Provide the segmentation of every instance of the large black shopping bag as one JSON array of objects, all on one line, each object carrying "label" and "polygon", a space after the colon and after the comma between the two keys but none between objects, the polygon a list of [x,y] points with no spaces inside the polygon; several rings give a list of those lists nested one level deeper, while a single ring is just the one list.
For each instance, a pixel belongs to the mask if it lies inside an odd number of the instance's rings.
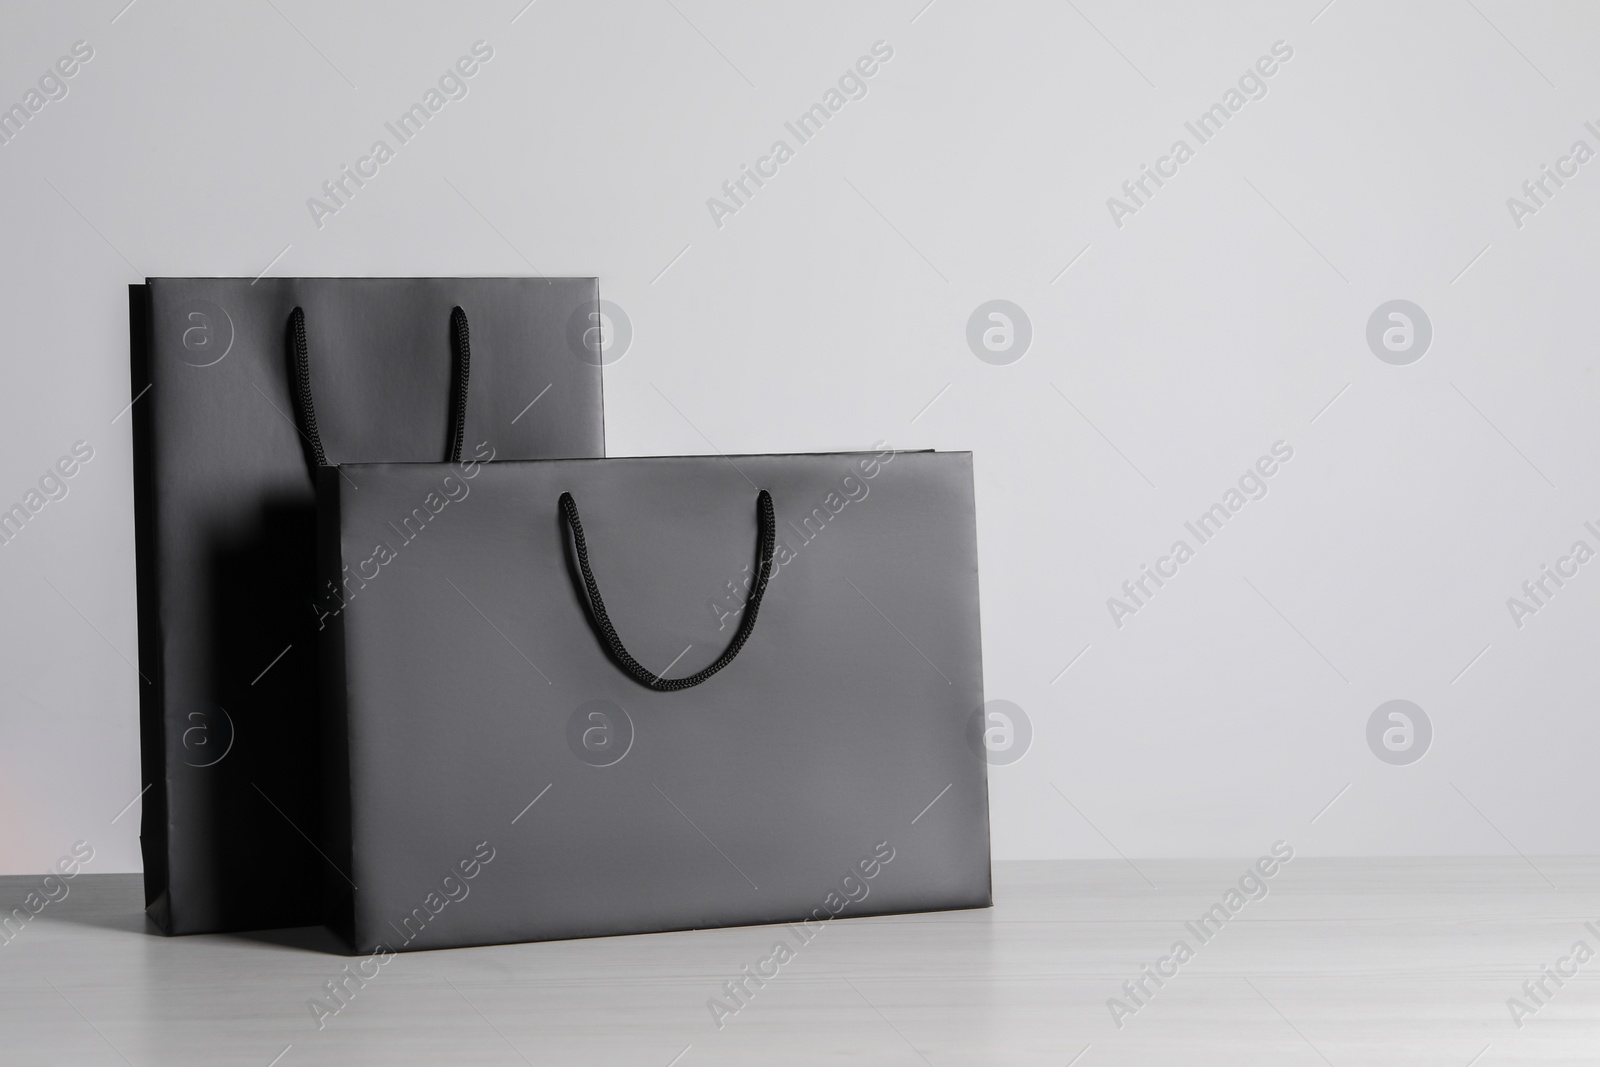
[{"label": "large black shopping bag", "polygon": [[331,922],[356,951],[370,952],[779,922],[796,922],[790,942],[804,942],[828,918],[984,906],[991,902],[985,754],[974,727],[983,702],[971,454],[884,452],[781,456],[683,457],[445,465],[351,465],[319,477],[319,559],[327,584],[324,675],[328,730]]},{"label": "large black shopping bag", "polygon": [[316,686],[315,467],[322,463],[379,460],[436,462],[460,455],[523,458],[603,455],[602,403],[598,353],[572,349],[570,322],[598,321],[597,287],[593,279],[155,279],[131,292],[143,774],[143,850],[148,911],[166,933],[187,933],[320,923],[321,809]]}]

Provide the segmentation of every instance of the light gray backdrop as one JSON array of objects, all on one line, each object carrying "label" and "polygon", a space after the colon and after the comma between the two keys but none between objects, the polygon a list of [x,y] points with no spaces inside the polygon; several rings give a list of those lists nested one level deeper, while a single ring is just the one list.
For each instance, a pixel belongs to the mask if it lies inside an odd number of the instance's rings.
[{"label": "light gray backdrop", "polygon": [[[614,313],[605,381],[611,454],[810,451],[867,447],[973,449],[977,461],[987,692],[1022,709],[1032,730],[995,718],[992,811],[996,858],[1257,854],[1281,837],[1305,854],[1592,853],[1600,841],[1594,768],[1600,561],[1561,563],[1578,540],[1600,551],[1600,528],[1593,234],[1600,203],[1600,79],[1592,63],[1600,10],[1575,2],[1313,0],[1219,4],[885,0],[776,5],[713,0],[382,2],[107,0],[71,5],[5,0],[0,28],[0,106],[22,105],[0,149],[4,358],[0,509],[19,502],[79,440],[94,454],[0,551],[0,872],[37,872],[85,838],[101,871],[137,870],[139,768],[126,284],[154,275],[596,274]],[[481,40],[493,56],[444,86],[422,131],[403,144],[387,128]],[[1292,457],[1230,499],[1228,490],[1280,441]],[[377,170],[338,204],[321,192],[345,165]],[[1219,502],[1228,519],[1206,543],[1184,526]],[[787,127],[818,103],[827,117],[805,141]],[[1145,564],[1177,573],[1128,597]],[[93,56],[48,77],[81,40]],[[1572,575],[1533,588],[1546,563]],[[393,158],[361,164],[381,138]],[[1179,539],[1193,558],[1161,564]]]}]

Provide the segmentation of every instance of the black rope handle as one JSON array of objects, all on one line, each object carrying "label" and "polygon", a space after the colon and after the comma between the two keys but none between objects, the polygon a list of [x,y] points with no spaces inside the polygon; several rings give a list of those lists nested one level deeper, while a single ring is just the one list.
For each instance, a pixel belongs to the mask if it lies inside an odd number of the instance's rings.
[{"label": "black rope handle", "polygon": [[328,466],[318,430],[311,388],[307,338],[303,310],[297,306],[291,311],[289,325],[295,360],[295,379],[292,397],[301,426],[301,430],[311,448],[314,465],[319,468]]},{"label": "black rope handle", "polygon": [[467,315],[459,305],[452,308],[450,320],[455,353],[454,416],[450,462],[460,463],[466,431],[467,405],[470,368],[470,339]]},{"label": "black rope handle", "polygon": [[[329,467],[318,429],[311,383],[307,334],[303,309],[297,305],[290,313],[289,329],[294,358],[294,381],[291,396],[302,432],[310,447],[314,467]],[[448,458],[450,462],[460,463],[464,445],[470,370],[470,333],[466,313],[459,305],[452,309],[450,321],[454,361],[451,406],[452,412],[451,441]]]},{"label": "black rope handle", "polygon": [[715,662],[696,673],[682,678],[664,679],[645,668],[627,651],[609,618],[589,562],[587,546],[576,503],[571,493],[563,492],[559,500],[559,507],[572,533],[574,546],[586,591],[591,619],[615,662],[631,677],[645,687],[657,691],[676,691],[699,685],[730,664],[751,636],[762,599],[767,586],[775,551],[776,533],[773,501],[769,491],[760,490],[756,504],[760,528],[756,582],[745,605],[738,629],[726,648]]}]

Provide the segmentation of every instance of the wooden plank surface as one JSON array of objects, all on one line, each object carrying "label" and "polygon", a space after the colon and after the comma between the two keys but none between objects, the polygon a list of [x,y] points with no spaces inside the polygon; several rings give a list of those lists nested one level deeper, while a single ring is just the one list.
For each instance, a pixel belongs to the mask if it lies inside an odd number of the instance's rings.
[{"label": "wooden plank surface", "polygon": [[[1267,881],[1267,892],[1202,940],[1190,926],[1237,883],[1251,861],[1164,860],[998,863],[994,910],[840,921],[826,926],[771,978],[736,1002],[723,985],[797,937],[784,928],[752,928],[406,954],[385,963],[332,1014],[311,1009],[352,960],[320,929],[163,939],[145,926],[139,875],[85,875],[0,946],[0,1064],[246,1065],[412,1064],[814,1064],[864,1062],[913,1065],[1378,1064],[1498,1065],[1600,1063],[1600,956],[1535,1002],[1522,987],[1583,942],[1599,953],[1600,858],[1296,860]],[[1122,989],[1181,940],[1194,954],[1136,1004]],[[0,908],[17,907],[39,878],[0,877]],[[1506,1001],[1515,996],[1532,1009],[1517,1026]],[[1136,1010],[1113,1017],[1111,997]]]}]

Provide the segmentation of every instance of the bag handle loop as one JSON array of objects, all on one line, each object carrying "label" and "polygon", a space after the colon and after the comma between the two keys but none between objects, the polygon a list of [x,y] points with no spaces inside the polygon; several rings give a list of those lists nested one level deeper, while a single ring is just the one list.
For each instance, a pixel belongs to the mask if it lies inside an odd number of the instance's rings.
[{"label": "bag handle loop", "polygon": [[611,656],[620,668],[642,686],[660,692],[678,691],[701,684],[730,664],[751,636],[770,575],[776,540],[774,505],[770,493],[763,489],[758,493],[757,510],[760,529],[757,551],[757,573],[754,587],[745,605],[737,631],[723,652],[712,664],[693,674],[682,678],[664,679],[645,668],[627,651],[609,617],[589,562],[586,540],[575,500],[570,492],[562,492],[559,507],[571,533],[587,596],[587,607],[593,624]]},{"label": "bag handle loop", "polygon": [[[318,429],[311,383],[307,335],[303,310],[297,305],[290,313],[289,330],[294,359],[294,379],[291,397],[303,434],[310,448],[313,467],[329,467]],[[466,313],[459,305],[452,309],[450,321],[454,360],[451,405],[452,415],[451,438],[448,461],[460,463],[464,444],[470,367],[470,334]]]}]

